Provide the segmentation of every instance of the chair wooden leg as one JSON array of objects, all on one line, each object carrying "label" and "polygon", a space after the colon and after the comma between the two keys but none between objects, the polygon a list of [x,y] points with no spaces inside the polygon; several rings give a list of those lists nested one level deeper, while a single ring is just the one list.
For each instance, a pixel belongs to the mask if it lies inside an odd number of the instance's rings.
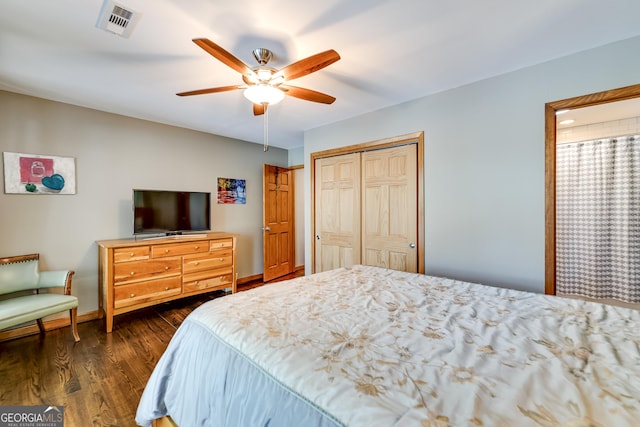
[{"label": "chair wooden leg", "polygon": [[70,324],[72,332],[75,342],[79,342],[80,340],[77,327],[77,307],[75,308],[70,309]]},{"label": "chair wooden leg", "polygon": [[42,319],[37,319],[37,323],[40,331],[43,335],[45,332],[45,330],[44,325]]}]

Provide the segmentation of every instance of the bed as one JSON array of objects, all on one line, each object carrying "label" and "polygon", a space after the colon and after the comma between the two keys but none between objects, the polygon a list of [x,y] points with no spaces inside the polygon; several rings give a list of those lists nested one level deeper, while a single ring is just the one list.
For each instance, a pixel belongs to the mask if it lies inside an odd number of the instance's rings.
[{"label": "bed", "polygon": [[183,321],[148,381],[137,410],[136,423],[148,427],[155,420],[168,416],[179,426],[251,427],[256,426],[354,427],[453,426],[637,426],[640,415],[640,311],[574,299],[561,298],[367,266],[355,266],[276,283],[216,299],[197,308]]}]

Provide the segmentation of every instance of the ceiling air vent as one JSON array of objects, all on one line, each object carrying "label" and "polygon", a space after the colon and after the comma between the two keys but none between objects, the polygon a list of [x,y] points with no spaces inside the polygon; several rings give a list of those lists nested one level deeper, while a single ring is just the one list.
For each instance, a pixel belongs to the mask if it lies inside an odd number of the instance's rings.
[{"label": "ceiling air vent", "polygon": [[141,15],[121,4],[116,3],[110,0],[105,0],[101,9],[96,26],[100,28],[126,38],[128,38],[135,27]]}]

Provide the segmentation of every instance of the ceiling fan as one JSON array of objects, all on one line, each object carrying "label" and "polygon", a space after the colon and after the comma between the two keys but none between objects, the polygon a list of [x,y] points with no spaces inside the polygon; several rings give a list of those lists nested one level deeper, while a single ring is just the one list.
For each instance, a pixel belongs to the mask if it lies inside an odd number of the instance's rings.
[{"label": "ceiling fan", "polygon": [[259,65],[252,68],[230,53],[215,43],[205,38],[198,38],[192,40],[205,51],[223,63],[241,74],[245,84],[218,87],[177,93],[178,96],[188,96],[244,89],[244,94],[253,104],[254,115],[263,115],[268,105],[272,105],[282,100],[286,94],[299,99],[331,105],[336,99],[329,95],[309,89],[288,85],[289,81],[302,77],[324,68],[340,59],[339,53],[332,49],[319,53],[293,63],[279,70],[267,66],[273,55],[270,50],[263,48],[254,49],[253,54]]}]

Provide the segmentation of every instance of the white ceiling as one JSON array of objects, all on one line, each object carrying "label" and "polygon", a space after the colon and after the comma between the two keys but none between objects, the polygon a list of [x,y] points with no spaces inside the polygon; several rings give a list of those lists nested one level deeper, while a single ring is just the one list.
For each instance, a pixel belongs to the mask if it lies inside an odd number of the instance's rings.
[{"label": "white ceiling", "polygon": [[103,0],[4,0],[0,23],[0,89],[259,143],[263,143],[263,118],[253,116],[250,102],[238,91],[186,97],[175,96],[177,92],[242,83],[239,75],[191,42],[192,38],[207,37],[251,66],[257,65],[250,52],[259,46],[273,50],[275,57],[269,65],[278,68],[327,49],[335,49],[343,58],[328,67],[291,83],[335,96],[338,100],[330,106],[288,97],[269,111],[269,144],[287,149],[302,146],[304,131],[333,122],[605,44],[640,35],[640,1],[636,0],[369,0],[121,0],[116,2],[142,14],[130,38],[123,38],[95,27]]}]

